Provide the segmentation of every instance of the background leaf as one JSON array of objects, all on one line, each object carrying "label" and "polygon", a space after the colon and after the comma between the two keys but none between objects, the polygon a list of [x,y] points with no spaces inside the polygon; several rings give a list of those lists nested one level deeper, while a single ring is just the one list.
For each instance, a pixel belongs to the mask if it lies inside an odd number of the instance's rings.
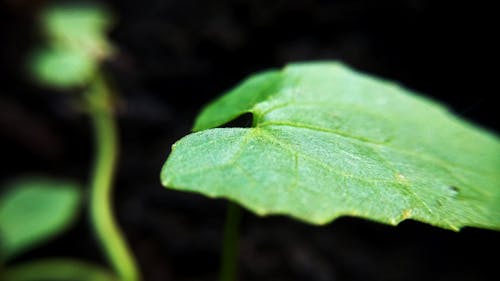
[{"label": "background leaf", "polygon": [[96,74],[100,62],[113,54],[113,47],[107,38],[107,33],[112,23],[112,15],[100,5],[89,5],[82,5],[52,6],[42,12],[40,19],[41,25],[47,36],[47,44],[33,53],[28,60],[29,72],[40,82],[48,86],[63,88],[68,88],[85,86]]},{"label": "background leaf", "polygon": [[[251,78],[207,107],[197,119],[194,129],[203,131],[189,135],[175,144],[161,174],[162,183],[170,188],[201,193],[211,197],[223,197],[236,201],[258,214],[286,214],[310,223],[323,224],[343,215],[356,216],[394,225],[409,218],[445,228],[456,230],[466,225],[500,230],[500,144],[496,136],[455,117],[443,107],[394,83],[356,72],[338,62],[293,64],[278,72],[270,72]],[[254,128],[223,128],[204,130],[221,125],[246,111],[254,115]]]},{"label": "background leaf", "polygon": [[0,259],[5,260],[9,259],[49,239],[69,227],[76,215],[80,198],[79,188],[74,183],[45,179],[24,179],[9,185],[0,198]]},{"label": "background leaf", "polygon": [[27,262],[17,265],[9,267],[3,271],[0,277],[0,281],[38,281],[42,280],[59,281],[119,281],[108,269],[99,266],[76,260],[66,258],[60,259],[50,259]]},{"label": "background leaf", "polygon": [[104,7],[96,4],[89,4],[85,5],[77,5],[53,6],[45,10],[41,15],[42,25],[52,45],[53,45],[77,52],[84,53],[93,59],[97,58],[104,57],[112,51],[112,47],[107,38],[107,33],[111,26],[113,21],[112,16]]},{"label": "background leaf", "polygon": [[31,72],[32,72],[40,82],[52,86],[63,88],[68,88],[76,86],[83,86],[92,78],[97,68],[96,62],[90,59],[82,53],[62,49],[60,50],[53,48],[51,49],[41,49],[33,53],[30,59]]}]

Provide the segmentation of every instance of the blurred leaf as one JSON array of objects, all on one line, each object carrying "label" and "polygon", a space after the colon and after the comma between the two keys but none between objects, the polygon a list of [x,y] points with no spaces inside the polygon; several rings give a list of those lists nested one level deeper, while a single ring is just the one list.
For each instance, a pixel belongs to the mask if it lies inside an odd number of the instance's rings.
[{"label": "blurred leaf", "polygon": [[113,20],[111,14],[101,6],[93,4],[82,5],[53,6],[46,9],[42,15],[43,25],[47,33],[52,44],[61,47],[86,54],[93,58],[101,58],[107,56],[111,51],[111,45],[108,41],[107,34]]},{"label": "blurred leaf", "polygon": [[51,238],[57,234],[68,228],[76,216],[80,198],[79,188],[74,183],[42,179],[24,179],[9,185],[0,198],[0,260],[7,260]]},{"label": "blurred leaf", "polygon": [[105,9],[98,5],[82,5],[78,6],[72,5],[63,6],[52,6],[44,11],[41,15],[42,25],[48,37],[46,46],[34,52],[28,59],[28,67],[31,74],[40,82],[48,86],[63,88],[69,88],[87,85],[97,72],[100,62],[112,54],[113,48],[107,37],[107,32],[111,25],[112,17]]},{"label": "blurred leaf", "polygon": [[[500,230],[500,142],[496,136],[455,117],[441,106],[394,83],[359,73],[339,63],[332,62],[314,63],[293,64],[280,71],[272,71],[253,76],[206,107],[196,120],[194,131],[201,131],[187,136],[176,143],[161,173],[162,185],[178,190],[198,192],[211,197],[224,197],[235,201],[260,215],[271,214],[286,214],[309,223],[325,224],[340,216],[356,216],[394,225],[406,219],[412,219],[449,229],[457,230],[466,225]],[[222,125],[244,113],[253,113],[253,128],[210,128]]]},{"label": "blurred leaf", "polygon": [[119,281],[105,268],[80,261],[69,259],[49,259],[47,260],[36,261],[21,263],[23,264],[8,267],[0,276],[1,281],[43,281],[47,280],[54,281]]},{"label": "blurred leaf", "polygon": [[63,88],[73,87],[78,85],[83,86],[91,79],[95,72],[97,67],[96,62],[90,59],[85,55],[81,53],[63,49],[56,49],[52,48],[39,50],[32,55],[30,62],[31,71],[40,82],[52,86]]}]

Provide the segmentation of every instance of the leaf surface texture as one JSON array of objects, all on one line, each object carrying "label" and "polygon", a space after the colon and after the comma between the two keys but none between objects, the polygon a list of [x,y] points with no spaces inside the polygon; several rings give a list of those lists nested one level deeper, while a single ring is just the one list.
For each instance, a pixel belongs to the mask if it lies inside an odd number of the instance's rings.
[{"label": "leaf surface texture", "polygon": [[[412,219],[456,231],[465,225],[500,230],[500,142],[496,136],[454,116],[444,107],[395,83],[357,72],[337,62],[294,63],[278,71],[269,71],[252,76],[206,107],[195,121],[194,132],[174,144],[172,151],[161,172],[162,184],[170,188],[201,193],[211,197],[223,197],[237,202],[260,215],[283,214],[314,224],[325,224],[340,216],[354,216],[394,225],[406,219]],[[216,128],[245,113],[253,114],[253,128]]]}]

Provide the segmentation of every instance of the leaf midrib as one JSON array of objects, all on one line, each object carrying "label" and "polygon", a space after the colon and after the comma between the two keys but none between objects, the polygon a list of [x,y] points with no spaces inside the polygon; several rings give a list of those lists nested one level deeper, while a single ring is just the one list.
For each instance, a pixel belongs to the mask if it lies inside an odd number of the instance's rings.
[{"label": "leaf midrib", "polygon": [[396,146],[387,145],[391,142],[379,142],[357,136],[352,135],[341,131],[320,127],[313,126],[305,124],[288,122],[278,121],[265,121],[267,122],[260,123],[257,127],[263,128],[275,126],[281,126],[297,128],[323,132],[328,133],[335,134],[335,135],[364,143],[377,147],[381,146],[396,152],[423,160],[432,162],[442,168],[451,173],[447,166],[451,166],[455,168],[467,171],[471,170],[480,175],[493,178],[496,176],[488,171],[482,170],[478,170],[477,166],[473,167],[465,167],[452,162],[445,161],[439,158],[437,158],[425,152],[420,152],[418,153],[407,150],[401,148]]}]

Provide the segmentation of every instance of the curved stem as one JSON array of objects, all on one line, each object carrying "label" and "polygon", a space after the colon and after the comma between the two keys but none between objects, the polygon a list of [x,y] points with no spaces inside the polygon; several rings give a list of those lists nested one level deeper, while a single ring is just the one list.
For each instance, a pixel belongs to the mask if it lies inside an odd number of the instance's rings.
[{"label": "curved stem", "polygon": [[219,279],[221,281],[232,281],[236,280],[237,270],[238,243],[239,231],[239,225],[241,220],[241,216],[242,210],[236,203],[228,202],[225,226],[224,227],[224,232],[222,253],[221,260],[220,276]]},{"label": "curved stem", "polygon": [[115,271],[122,281],[137,281],[141,279],[134,258],[116,221],[115,220],[112,208],[112,190],[114,174],[117,161],[118,151],[118,145],[117,130],[110,102],[110,92],[108,86],[102,77],[98,75],[85,95],[87,102],[89,106],[90,114],[95,136],[95,153],[96,157],[93,168],[90,205],[91,218],[99,241]]}]

